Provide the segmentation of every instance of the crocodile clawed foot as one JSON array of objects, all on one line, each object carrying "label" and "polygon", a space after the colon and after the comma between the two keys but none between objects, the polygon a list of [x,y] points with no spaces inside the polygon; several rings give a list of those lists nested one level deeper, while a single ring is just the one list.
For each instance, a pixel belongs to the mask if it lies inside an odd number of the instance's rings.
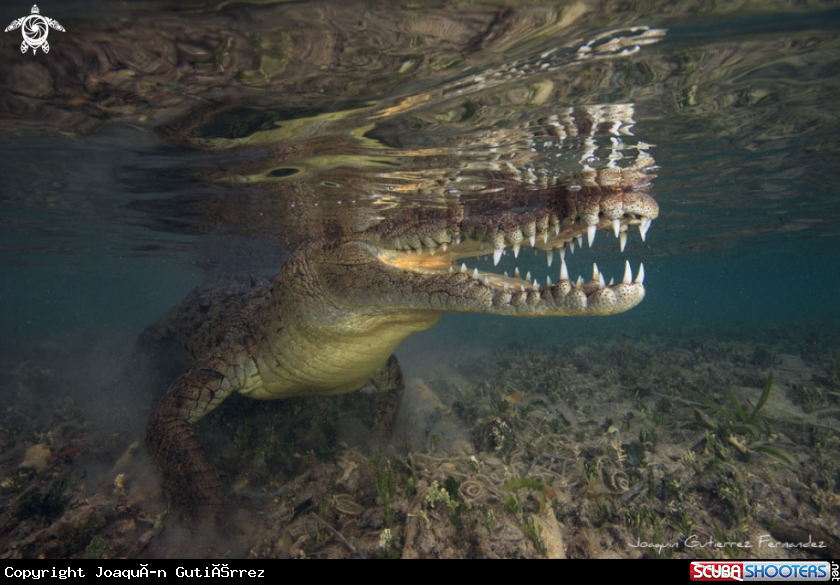
[{"label": "crocodile clawed foot", "polygon": [[189,423],[177,421],[151,422],[147,430],[146,445],[163,474],[162,483],[173,508],[186,519],[192,522],[212,518],[219,522],[223,516],[223,494],[218,472],[209,460],[198,442]]}]

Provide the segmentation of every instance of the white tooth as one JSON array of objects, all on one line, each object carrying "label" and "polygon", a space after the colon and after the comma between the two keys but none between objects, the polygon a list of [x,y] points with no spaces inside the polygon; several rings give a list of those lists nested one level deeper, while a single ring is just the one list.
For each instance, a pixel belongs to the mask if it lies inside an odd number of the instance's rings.
[{"label": "white tooth", "polygon": [[547,250],[546,252],[547,266],[551,267],[553,260],[554,255],[553,250]]},{"label": "white tooth", "polygon": [[597,228],[597,224],[587,226],[587,236],[589,247],[591,247],[594,241],[596,234]]},{"label": "white tooth", "polygon": [[450,266],[449,269],[449,273],[452,274],[456,271],[455,270],[453,266]]},{"label": "white tooth", "polygon": [[614,284],[614,278],[611,278],[610,283],[609,281],[609,285],[611,288]]},{"label": "white tooth", "polygon": [[502,249],[496,249],[494,252],[493,256],[494,266],[498,265],[499,262],[504,252],[504,251],[503,247]]},{"label": "white tooth", "polygon": [[578,247],[582,248],[583,246],[583,234],[581,234],[577,236],[577,243]]},{"label": "white tooth", "polygon": [[632,283],[632,272],[631,267],[628,261],[626,261],[625,268],[625,272],[623,278],[622,283],[628,285]]},{"label": "white tooth", "polygon": [[465,264],[466,263],[462,263],[460,270],[460,272],[465,273],[467,272],[467,268]]},{"label": "white tooth", "polygon": [[624,252],[626,246],[627,240],[627,232],[623,230],[620,234],[619,238],[620,242],[620,252]]},{"label": "white tooth", "polygon": [[473,278],[478,279],[479,279],[479,272],[477,268],[475,268],[473,274]]},{"label": "white tooth", "polygon": [[598,278],[600,287],[605,287],[606,285],[604,277],[602,273],[600,273]]},{"label": "white tooth", "polygon": [[509,276],[507,271],[503,271],[505,272],[503,273],[505,278],[508,278]]},{"label": "white tooth", "polygon": [[582,286],[584,282],[582,278],[583,277],[579,275],[579,276],[576,283],[577,286]]},{"label": "white tooth", "polygon": [[570,252],[571,253],[573,254],[575,250],[575,241],[573,240],[569,242],[569,246]]},{"label": "white tooth", "polygon": [[526,276],[525,280],[530,281],[532,280],[530,271],[529,270],[526,274]]},{"label": "white tooth", "polygon": [[458,245],[462,242],[461,241],[460,235],[455,237],[455,244]]},{"label": "white tooth", "polygon": [[443,252],[446,252],[448,248],[448,246],[446,243],[442,243],[441,246],[440,246]]},{"label": "white tooth", "polygon": [[517,268],[519,267],[515,267],[514,273],[514,277],[517,278],[521,278],[519,269]]},{"label": "white tooth", "polygon": [[535,234],[530,236],[530,243],[532,247],[534,247],[536,242],[536,236]]},{"label": "white tooth", "polygon": [[490,284],[489,279],[486,275],[482,283],[486,286],[489,286]]},{"label": "white tooth", "polygon": [[560,231],[560,226],[558,223],[555,227],[555,235],[559,235],[561,230]]},{"label": "white tooth", "polygon": [[612,223],[613,227],[613,230],[616,237],[619,237],[620,232],[621,228],[621,223],[620,219],[614,219]]},{"label": "white tooth", "polygon": [[525,293],[526,291],[525,287],[523,286],[525,285],[520,285],[520,289],[522,293]]},{"label": "white tooth", "polygon": [[600,274],[596,263],[593,263],[593,273],[592,280],[598,280]]},{"label": "white tooth", "polygon": [[518,243],[512,245],[514,256],[517,259],[520,251],[520,244]]},{"label": "white tooth", "polygon": [[650,226],[651,220],[645,217],[641,217],[641,222],[638,226],[640,236],[643,242],[646,240],[646,234]]},{"label": "white tooth", "polygon": [[559,249],[559,254],[562,261],[565,261],[565,247],[563,247]]},{"label": "white tooth", "polygon": [[435,253],[435,248],[429,248],[429,253],[432,257]]},{"label": "white tooth", "polygon": [[535,290],[539,290],[539,286],[537,281],[538,280],[534,279],[533,284],[533,286]]},{"label": "white tooth", "polygon": [[549,288],[552,286],[552,282],[549,276],[547,276],[546,279],[546,287]]},{"label": "white tooth", "polygon": [[547,244],[549,239],[549,234],[547,230],[544,234],[543,239],[544,243]]},{"label": "white tooth", "polygon": [[644,266],[640,262],[640,266],[639,271],[636,278],[634,282],[638,284],[643,284],[645,274],[644,271]]},{"label": "white tooth", "polygon": [[561,266],[560,275],[559,277],[561,281],[566,281],[570,280],[568,272],[567,266],[564,260],[561,260]]}]

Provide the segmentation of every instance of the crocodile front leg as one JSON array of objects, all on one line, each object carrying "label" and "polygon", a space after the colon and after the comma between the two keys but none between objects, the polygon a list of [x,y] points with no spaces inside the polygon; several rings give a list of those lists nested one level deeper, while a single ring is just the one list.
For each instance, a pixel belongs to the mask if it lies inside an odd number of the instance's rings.
[{"label": "crocodile front leg", "polygon": [[392,354],[378,373],[371,381],[378,390],[385,392],[374,421],[374,427],[376,431],[387,436],[392,432],[401,401],[404,389],[404,382],[400,366],[396,357]]},{"label": "crocodile front leg", "polygon": [[235,364],[224,357],[241,355],[243,351],[231,352],[229,348],[219,348],[195,362],[191,368],[173,383],[151,416],[147,427],[146,444],[162,473],[163,486],[173,505],[193,515],[206,512],[217,515],[221,512],[223,500],[221,482],[215,466],[211,463],[196,436],[194,424],[224,401],[238,387]]}]

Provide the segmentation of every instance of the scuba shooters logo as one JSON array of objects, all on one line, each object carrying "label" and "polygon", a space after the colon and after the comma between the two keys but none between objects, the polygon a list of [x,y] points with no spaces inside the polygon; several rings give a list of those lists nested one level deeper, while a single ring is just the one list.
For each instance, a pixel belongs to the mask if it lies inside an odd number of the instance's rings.
[{"label": "scuba shooters logo", "polygon": [[20,49],[22,53],[26,53],[28,48],[32,48],[33,56],[40,47],[45,54],[49,53],[50,47],[47,41],[49,27],[61,32],[65,32],[65,30],[56,20],[40,15],[40,11],[36,4],[32,6],[31,15],[14,20],[3,32],[8,32],[21,28],[23,39]]},{"label": "scuba shooters logo", "polygon": [[837,562],[819,561],[692,561],[690,565],[690,580],[695,581],[828,581],[839,581]]}]

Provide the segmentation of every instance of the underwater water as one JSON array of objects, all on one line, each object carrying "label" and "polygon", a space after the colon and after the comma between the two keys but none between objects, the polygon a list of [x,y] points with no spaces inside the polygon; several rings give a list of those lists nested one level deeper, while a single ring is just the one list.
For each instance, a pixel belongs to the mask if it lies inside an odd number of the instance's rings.
[{"label": "underwater water", "polygon": [[[40,7],[67,30],[49,32],[50,51],[21,51],[19,30],[0,36],[0,366],[7,374],[0,387],[9,410],[0,425],[4,507],[1,556],[155,556],[226,553],[216,539],[197,551],[175,529],[148,537],[165,505],[157,484],[133,491],[132,477],[152,468],[141,447],[147,417],[164,389],[123,384],[135,338],[199,284],[223,274],[277,274],[284,259],[303,243],[458,208],[490,213],[523,205],[520,197],[578,183],[587,172],[616,168],[641,174],[634,188],[655,197],[660,210],[644,240],[632,225],[623,253],[615,236],[604,229],[565,258],[572,281],[597,265],[608,280],[644,262],[646,299],[627,313],[595,318],[529,319],[448,313],[436,327],[408,338],[396,351],[408,384],[421,384],[440,408],[387,445],[371,445],[352,424],[338,422],[341,449],[298,448],[331,485],[308,493],[323,521],[340,530],[353,545],[309,538],[299,501],[282,501],[269,513],[275,527],[237,538],[236,556],[390,556],[412,548],[420,556],[641,556],[664,552],[631,544],[656,537],[670,554],[699,556],[683,543],[693,534],[740,542],[772,531],[777,542],[800,542],[807,536],[838,548],[840,353],[837,259],[840,255],[840,203],[836,175],[840,162],[840,12],[835,3],[759,2],[596,2],[441,2],[408,3],[64,2]],[[244,420],[298,420],[315,433],[320,414],[355,405],[348,397],[301,406],[225,405],[233,414],[206,423],[229,431],[226,446],[212,445],[228,491],[267,492],[300,480],[301,456],[290,468]],[[520,256],[464,260],[470,270],[518,272],[557,282],[560,260],[524,244]],[[86,523],[71,515],[84,508],[67,482],[121,501],[121,513]],[[583,512],[559,493],[566,487],[608,502],[609,512]],[[775,499],[742,477],[784,476],[777,510],[757,502]],[[45,545],[58,521],[80,527],[61,546]],[[236,447],[260,459],[258,471],[235,470]],[[319,441],[298,429],[283,439],[290,450]],[[731,412],[765,403],[778,409],[763,419]],[[29,5],[3,4],[0,22],[28,15]],[[398,476],[390,496],[379,490],[382,468]],[[801,559],[830,553],[794,547],[782,552]],[[515,443],[502,443],[495,425],[515,429]],[[612,526],[608,544],[595,545],[594,530]],[[779,556],[782,549],[752,548],[742,555]],[[50,457],[32,465],[32,446],[47,448]],[[138,462],[112,472],[126,449]],[[737,556],[738,550],[709,547],[710,556]],[[373,469],[352,485],[353,469]],[[784,410],[797,409],[796,421],[783,421]],[[551,449],[568,464],[550,465]],[[478,535],[459,548],[463,532]],[[729,404],[729,415],[708,405]],[[471,477],[468,457],[479,458]],[[457,488],[439,489],[451,477]]]}]

